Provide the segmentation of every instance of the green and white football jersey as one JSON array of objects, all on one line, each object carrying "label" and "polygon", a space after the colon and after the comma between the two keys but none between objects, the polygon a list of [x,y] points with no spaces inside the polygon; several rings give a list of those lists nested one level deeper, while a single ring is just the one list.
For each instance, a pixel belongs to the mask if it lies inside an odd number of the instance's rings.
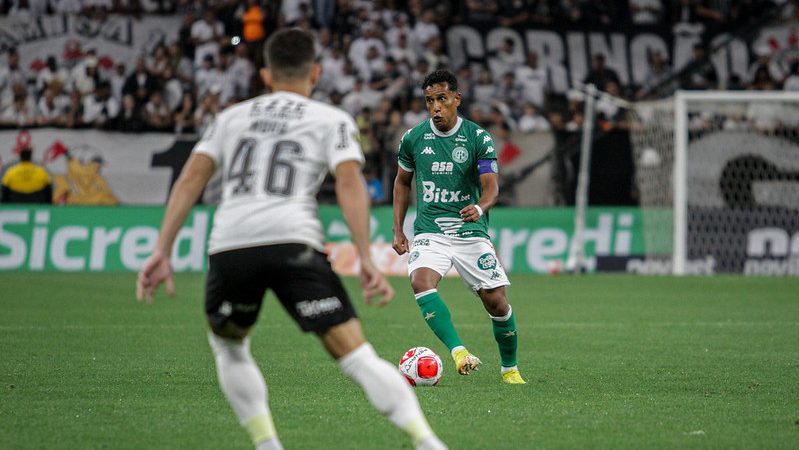
[{"label": "green and white football jersey", "polygon": [[484,214],[477,222],[464,222],[460,217],[460,210],[470,204],[477,204],[482,192],[478,171],[478,160],[493,160],[492,165],[496,172],[496,153],[491,135],[485,130],[471,121],[458,117],[456,125],[445,134],[437,130],[430,119],[405,132],[400,142],[398,162],[402,169],[415,173],[417,197],[417,215],[414,225],[414,234],[437,233],[460,237],[487,237],[488,213]]}]

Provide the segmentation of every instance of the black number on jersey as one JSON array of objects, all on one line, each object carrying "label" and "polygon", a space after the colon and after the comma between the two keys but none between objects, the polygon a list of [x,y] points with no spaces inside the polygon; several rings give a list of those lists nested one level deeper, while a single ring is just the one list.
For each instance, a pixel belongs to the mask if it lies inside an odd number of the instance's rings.
[{"label": "black number on jersey", "polygon": [[257,143],[254,139],[247,138],[240,140],[234,154],[227,176],[229,182],[235,183],[232,194],[237,195],[248,194],[252,192],[252,179],[253,171],[251,170],[252,160],[252,155]]},{"label": "black number on jersey", "polygon": [[266,183],[266,191],[278,195],[290,195],[294,187],[295,169],[291,162],[297,157],[302,154],[302,148],[297,142],[291,141],[280,141],[275,144],[270,161],[269,166]]},{"label": "black number on jersey", "polygon": [[[273,147],[271,157],[268,165],[265,186],[265,190],[271,194],[287,196],[292,195],[296,171],[293,162],[296,157],[302,154],[302,147],[296,141],[278,141]],[[252,170],[253,152],[257,145],[257,141],[250,138],[240,140],[233,157],[227,176],[227,183],[235,183],[233,188],[232,195],[242,195],[252,193],[254,171]]]}]

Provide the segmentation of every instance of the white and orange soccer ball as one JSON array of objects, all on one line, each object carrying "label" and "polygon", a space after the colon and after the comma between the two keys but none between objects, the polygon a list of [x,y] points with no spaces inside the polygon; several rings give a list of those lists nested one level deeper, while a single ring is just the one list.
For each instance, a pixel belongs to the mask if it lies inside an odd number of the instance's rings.
[{"label": "white and orange soccer ball", "polygon": [[439,382],[443,374],[443,365],[440,358],[435,352],[428,348],[424,347],[415,347],[408,350],[401,358],[399,364],[399,370],[405,377],[412,386],[434,386]]}]

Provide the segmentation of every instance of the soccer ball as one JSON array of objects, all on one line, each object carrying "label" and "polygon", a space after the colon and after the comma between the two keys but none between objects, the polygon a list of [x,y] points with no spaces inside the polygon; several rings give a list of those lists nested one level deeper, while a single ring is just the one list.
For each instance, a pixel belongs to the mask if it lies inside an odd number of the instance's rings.
[{"label": "soccer ball", "polygon": [[441,360],[437,354],[429,348],[423,347],[415,347],[408,350],[401,358],[398,366],[401,373],[412,386],[433,386],[437,384],[443,375],[443,366]]}]

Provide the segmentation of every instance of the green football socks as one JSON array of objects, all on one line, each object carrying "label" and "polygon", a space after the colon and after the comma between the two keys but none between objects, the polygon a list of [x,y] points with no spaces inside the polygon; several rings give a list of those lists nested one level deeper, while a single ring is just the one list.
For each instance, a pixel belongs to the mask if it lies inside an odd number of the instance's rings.
[{"label": "green football socks", "polygon": [[494,336],[498,346],[501,359],[501,363],[502,367],[513,367],[517,365],[517,353],[518,339],[515,318],[511,307],[505,316],[501,317],[495,317],[491,316]]},{"label": "green football socks", "polygon": [[463,344],[458,335],[453,324],[450,312],[446,305],[435,289],[416,294],[416,301],[427,324],[435,334],[447,347],[450,350]]}]

